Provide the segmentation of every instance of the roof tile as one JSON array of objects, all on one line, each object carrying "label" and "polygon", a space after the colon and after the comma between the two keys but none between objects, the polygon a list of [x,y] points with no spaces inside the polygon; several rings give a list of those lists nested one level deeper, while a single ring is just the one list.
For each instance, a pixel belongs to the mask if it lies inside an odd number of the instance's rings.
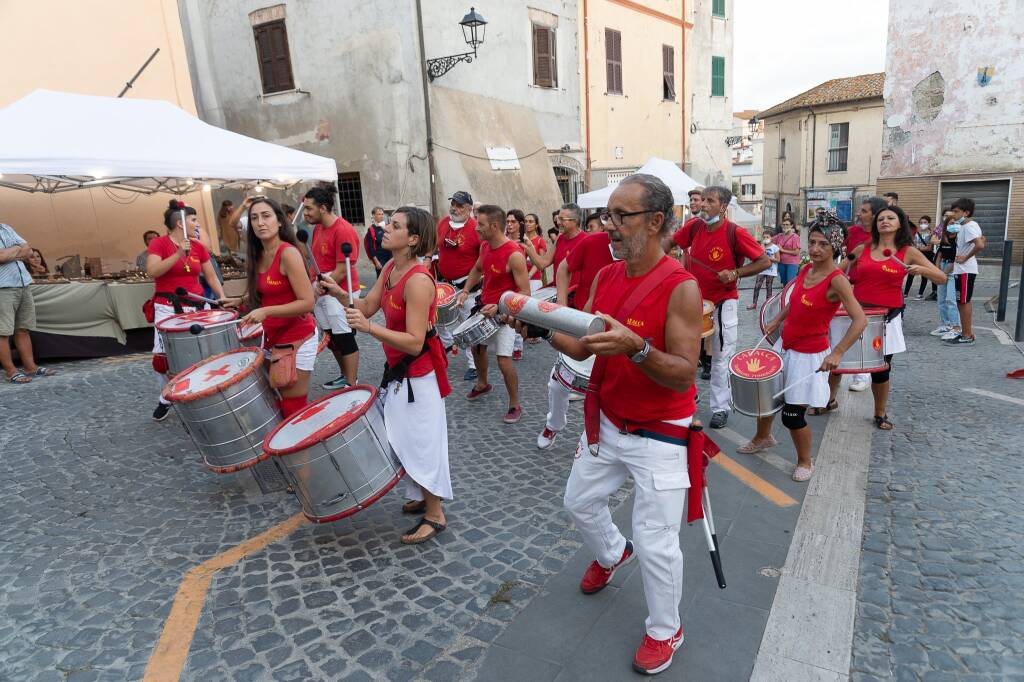
[{"label": "roof tile", "polygon": [[846,78],[832,79],[783,102],[761,112],[758,117],[763,118],[782,114],[797,109],[814,106],[883,97],[884,73],[874,73]]}]

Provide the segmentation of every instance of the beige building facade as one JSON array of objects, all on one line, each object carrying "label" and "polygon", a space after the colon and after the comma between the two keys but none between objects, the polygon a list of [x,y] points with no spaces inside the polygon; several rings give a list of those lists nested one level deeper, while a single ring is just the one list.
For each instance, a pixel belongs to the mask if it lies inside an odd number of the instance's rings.
[{"label": "beige building facade", "polygon": [[881,163],[883,106],[882,95],[883,73],[829,81],[758,114],[764,125],[763,180],[763,224],[768,227],[778,227],[784,212],[791,212],[798,225],[810,222],[818,208],[834,210],[843,221],[852,221],[860,200],[875,193]]},{"label": "beige building facade", "polygon": [[[0,89],[0,107],[6,106],[39,88],[93,95],[116,96],[157,47],[159,52],[124,97],[165,100],[194,115],[196,111],[176,0],[100,0],[84,3],[50,0],[31,2],[4,2],[0,8],[3,26],[42,27],[46,30],[8,30],[0,44],[0,60],[5,66]],[[144,249],[142,235],[147,229],[162,231],[162,216],[170,194],[141,195],[99,188],[58,194],[28,193],[0,187],[0,221],[8,223],[33,246],[41,250],[52,269],[61,256],[102,257],[105,272],[134,267],[135,256]],[[215,237],[216,223],[208,195],[199,191],[183,199],[197,208],[201,224]]]}]

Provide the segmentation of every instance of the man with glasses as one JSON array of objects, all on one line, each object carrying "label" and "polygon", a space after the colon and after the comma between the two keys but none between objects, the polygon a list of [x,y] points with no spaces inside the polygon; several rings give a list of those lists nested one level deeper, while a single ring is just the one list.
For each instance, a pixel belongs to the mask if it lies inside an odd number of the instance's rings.
[{"label": "man with glasses", "polygon": [[[437,251],[435,257],[437,265],[438,281],[451,283],[457,290],[461,289],[479,257],[481,242],[477,233],[477,220],[471,215],[475,209],[472,197],[468,191],[457,191],[451,196],[449,214],[439,221],[437,229]],[[468,368],[463,379],[470,382],[477,379],[477,371],[472,352],[466,353]],[[454,341],[451,330],[439,325],[438,335],[446,349],[452,349]],[[475,300],[471,297],[464,303],[462,319],[468,318]]]},{"label": "man with glasses", "polygon": [[[746,231],[728,220],[726,216],[733,192],[723,187],[711,186],[703,191],[701,218],[690,221],[674,234],[673,241],[682,249],[689,249],[689,270],[697,279],[703,297],[715,305],[714,317],[716,329],[712,342],[710,384],[712,418],[709,426],[719,429],[726,425],[731,408],[731,390],[728,367],[736,347],[738,321],[738,279],[754,275],[769,268],[771,263],[762,246]],[[743,265],[744,259],[750,259],[751,263]]]},{"label": "man with glasses", "polygon": [[[542,272],[549,266],[553,265],[556,272],[561,263],[582,240],[585,235],[581,228],[582,212],[579,206],[574,203],[566,203],[562,207],[557,218],[561,231],[555,243],[555,248],[539,254],[529,241],[523,244],[527,256],[536,268]],[[576,285],[576,281],[570,281],[570,289]],[[567,300],[558,300],[562,305],[566,304]]]},{"label": "man with glasses", "polygon": [[[695,409],[695,375],[701,327],[701,295],[693,276],[663,252],[662,240],[669,235],[674,218],[672,192],[662,181],[652,175],[633,175],[623,180],[609,197],[610,240],[618,261],[602,270],[586,295],[585,311],[602,313],[608,330],[579,339],[554,333],[549,340],[555,349],[577,360],[597,355],[584,410],[586,433],[581,437],[564,496],[565,507],[595,558],[581,579],[580,590],[588,596],[606,588],[618,568],[637,557],[648,611],[644,635],[632,661],[635,671],[652,675],[667,669],[683,638],[679,608],[682,597],[683,557],[678,538],[690,484],[700,486],[699,471],[691,472],[688,452],[689,428]],[[634,480],[633,539],[627,539],[614,524],[607,501],[629,476]]]}]

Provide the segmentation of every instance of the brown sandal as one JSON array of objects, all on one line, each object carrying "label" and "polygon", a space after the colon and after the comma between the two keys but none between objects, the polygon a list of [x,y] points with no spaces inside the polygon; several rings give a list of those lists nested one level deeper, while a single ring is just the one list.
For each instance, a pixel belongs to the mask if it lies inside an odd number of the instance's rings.
[{"label": "brown sandal", "polygon": [[[421,544],[435,537],[446,529],[446,524],[435,522],[423,517],[415,526],[407,531],[400,539],[402,544],[410,545]],[[420,538],[416,538],[407,540],[406,538],[415,534],[423,525],[431,526],[432,532]]]},{"label": "brown sandal", "polygon": [[838,405],[837,400],[833,399],[828,402],[825,408],[817,407],[813,407],[808,410],[808,414],[812,416],[820,416],[836,410],[838,409]]},{"label": "brown sandal", "polygon": [[402,507],[402,513],[407,514],[419,514],[425,512],[426,508],[426,502],[422,500],[408,500]]}]

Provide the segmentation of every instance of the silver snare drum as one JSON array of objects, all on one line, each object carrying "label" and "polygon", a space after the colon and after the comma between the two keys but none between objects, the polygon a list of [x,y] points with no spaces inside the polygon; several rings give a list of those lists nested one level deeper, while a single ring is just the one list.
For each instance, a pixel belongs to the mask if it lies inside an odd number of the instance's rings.
[{"label": "silver snare drum", "polygon": [[[168,376],[174,376],[191,366],[205,359],[241,347],[236,325],[225,324],[237,319],[237,312],[226,310],[203,310],[168,317],[156,325],[162,341],[168,362]],[[190,331],[195,324],[203,328],[198,335]]]},{"label": "silver snare drum", "polygon": [[[784,306],[788,304],[792,291],[794,285],[790,281],[780,292],[767,299],[759,312],[759,320],[761,332],[764,333],[769,323],[778,316]],[[784,322],[774,332],[767,337],[770,344],[775,344],[781,336]]]},{"label": "silver snare drum", "polygon": [[168,382],[163,391],[164,398],[170,401],[209,469],[217,473],[231,473],[254,465],[265,457],[262,448],[264,438],[281,419],[275,395],[262,368],[264,360],[262,350],[255,348],[241,348],[214,356],[188,368]]},{"label": "silver snare drum", "polygon": [[400,479],[405,472],[388,442],[382,413],[377,404],[379,389],[365,385],[356,385],[334,393],[310,404],[274,429],[266,438],[263,449],[266,454],[278,458],[295,488],[306,517],[317,524],[341,519],[356,513],[383,497]]},{"label": "silver snare drum", "polygon": [[453,337],[456,344],[461,348],[466,349],[484,343],[497,332],[501,325],[493,318],[486,317],[479,313],[471,316],[454,330]]},{"label": "silver snare drum", "polygon": [[772,397],[784,389],[783,359],[778,353],[770,349],[761,348],[741,351],[734,355],[729,366],[729,376],[734,410],[753,417],[770,416],[781,410],[784,404],[784,396]]},{"label": "silver snare drum", "polygon": [[538,289],[531,294],[531,297],[541,301],[552,302],[557,302],[557,286],[546,286]]},{"label": "silver snare drum", "polygon": [[593,355],[582,361],[577,361],[563,354],[559,353],[553,372],[553,378],[574,393],[583,394],[587,392],[595,358]]},{"label": "silver snare drum", "polygon": [[[870,373],[884,371],[888,366],[885,360],[885,320],[888,310],[884,308],[865,307],[864,312],[867,318],[867,326],[859,338],[843,355],[838,366],[833,372],[839,374],[847,374]],[[830,344],[833,348],[838,345],[849,329],[851,320],[844,307],[840,307],[835,317],[831,320],[829,330]]]},{"label": "silver snare drum", "polygon": [[444,283],[436,283],[436,309],[437,319],[436,324],[441,327],[450,328],[458,325],[461,319],[461,307],[457,304],[458,292],[452,284]]}]

